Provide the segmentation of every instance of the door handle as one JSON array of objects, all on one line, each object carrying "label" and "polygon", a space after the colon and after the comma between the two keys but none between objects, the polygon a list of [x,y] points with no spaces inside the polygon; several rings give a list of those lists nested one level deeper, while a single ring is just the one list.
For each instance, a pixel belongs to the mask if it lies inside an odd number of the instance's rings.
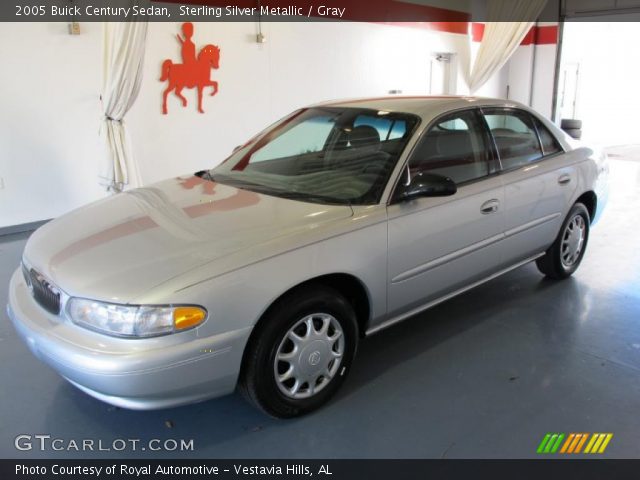
[{"label": "door handle", "polygon": [[561,185],[565,185],[570,183],[571,179],[571,178],[569,174],[562,174],[558,179],[558,183]]},{"label": "door handle", "polygon": [[482,214],[489,214],[494,213],[498,211],[499,205],[499,200],[495,199],[491,199],[483,203],[480,210]]}]

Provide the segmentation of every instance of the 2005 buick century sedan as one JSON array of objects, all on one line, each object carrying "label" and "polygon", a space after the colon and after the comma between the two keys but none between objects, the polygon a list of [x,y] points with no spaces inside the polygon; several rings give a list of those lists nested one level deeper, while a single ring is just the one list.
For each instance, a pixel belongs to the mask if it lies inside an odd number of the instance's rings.
[{"label": "2005 buick century sedan", "polygon": [[86,393],[111,404],[134,409],[153,409],[190,403],[232,392],[238,386],[248,399],[272,416],[289,417],[312,411],[326,402],[340,387],[351,367],[359,339],[533,260],[544,275],[558,280],[569,276],[578,268],[586,249],[590,230],[606,202],[607,167],[604,158],[578,145],[546,119],[518,103],[490,99],[455,97],[397,97],[328,103],[300,109],[253,138],[214,169],[122,193],[84,207],[51,221],[33,234],[26,245],[22,265],[11,278],[8,311],[14,325],[33,353]]}]

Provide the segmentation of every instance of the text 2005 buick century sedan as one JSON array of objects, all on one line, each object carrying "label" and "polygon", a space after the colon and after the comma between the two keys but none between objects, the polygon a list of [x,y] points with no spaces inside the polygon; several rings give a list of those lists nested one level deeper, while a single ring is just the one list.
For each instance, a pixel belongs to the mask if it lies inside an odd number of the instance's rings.
[{"label": "text 2005 buick century sedan", "polygon": [[83,391],[108,403],[132,409],[151,409],[190,403],[232,392],[237,386],[255,404],[273,416],[288,417],[311,411],[326,402],[342,384],[353,362],[359,339],[534,259],[543,274],[559,280],[576,271],[585,253],[590,229],[605,204],[607,165],[589,149],[577,146],[550,122],[524,106],[512,102],[475,98],[446,97],[406,98],[397,97],[322,104],[298,110],[243,145],[217,168],[119,194],[79,209],[46,224],[29,238],[21,267],[11,278],[8,310],[13,323],[34,354]]}]

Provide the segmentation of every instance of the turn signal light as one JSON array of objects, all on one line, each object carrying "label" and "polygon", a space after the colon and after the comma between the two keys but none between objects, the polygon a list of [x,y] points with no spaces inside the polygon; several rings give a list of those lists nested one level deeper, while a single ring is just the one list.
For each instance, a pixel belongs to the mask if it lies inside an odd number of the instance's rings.
[{"label": "turn signal light", "polygon": [[173,314],[174,325],[176,330],[182,330],[194,327],[198,325],[204,321],[206,317],[206,312],[204,309],[196,307],[176,307]]}]

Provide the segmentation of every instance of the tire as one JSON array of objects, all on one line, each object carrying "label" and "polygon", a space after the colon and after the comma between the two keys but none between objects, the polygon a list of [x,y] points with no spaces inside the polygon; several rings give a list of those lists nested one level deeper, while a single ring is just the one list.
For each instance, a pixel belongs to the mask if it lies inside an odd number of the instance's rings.
[{"label": "tire", "polygon": [[582,122],[581,120],[573,119],[562,119],[561,122],[561,127],[563,130],[566,129],[576,129],[578,130],[582,128]]},{"label": "tire", "polygon": [[582,135],[582,130],[578,129],[574,129],[566,128],[568,129],[564,129],[564,130],[567,134],[573,138],[578,140],[581,139]]},{"label": "tire", "polygon": [[[581,203],[576,203],[571,209],[562,225],[559,235],[543,256],[536,260],[536,264],[541,273],[545,275],[549,278],[558,280],[567,278],[573,274],[579,266],[585,253],[588,243],[590,227],[590,217],[587,208]],[[582,241],[579,247],[577,245],[580,241],[575,235],[580,234],[576,229],[580,229]],[[574,234],[570,233],[573,231],[577,232]],[[583,225],[581,229],[579,225]]]},{"label": "tire", "polygon": [[[335,290],[324,286],[317,285],[302,288],[281,299],[274,304],[260,321],[253,332],[245,353],[239,385],[239,390],[250,402],[269,415],[279,418],[290,418],[306,414],[324,405],[338,390],[347,376],[357,349],[358,329],[355,312],[347,300]],[[284,375],[287,371],[292,377],[279,382],[276,375]],[[290,355],[290,360],[276,360],[278,354],[282,359]],[[309,320],[313,326],[313,334],[309,329]],[[296,334],[298,346],[293,344]],[[326,325],[326,335],[321,333]]]}]

